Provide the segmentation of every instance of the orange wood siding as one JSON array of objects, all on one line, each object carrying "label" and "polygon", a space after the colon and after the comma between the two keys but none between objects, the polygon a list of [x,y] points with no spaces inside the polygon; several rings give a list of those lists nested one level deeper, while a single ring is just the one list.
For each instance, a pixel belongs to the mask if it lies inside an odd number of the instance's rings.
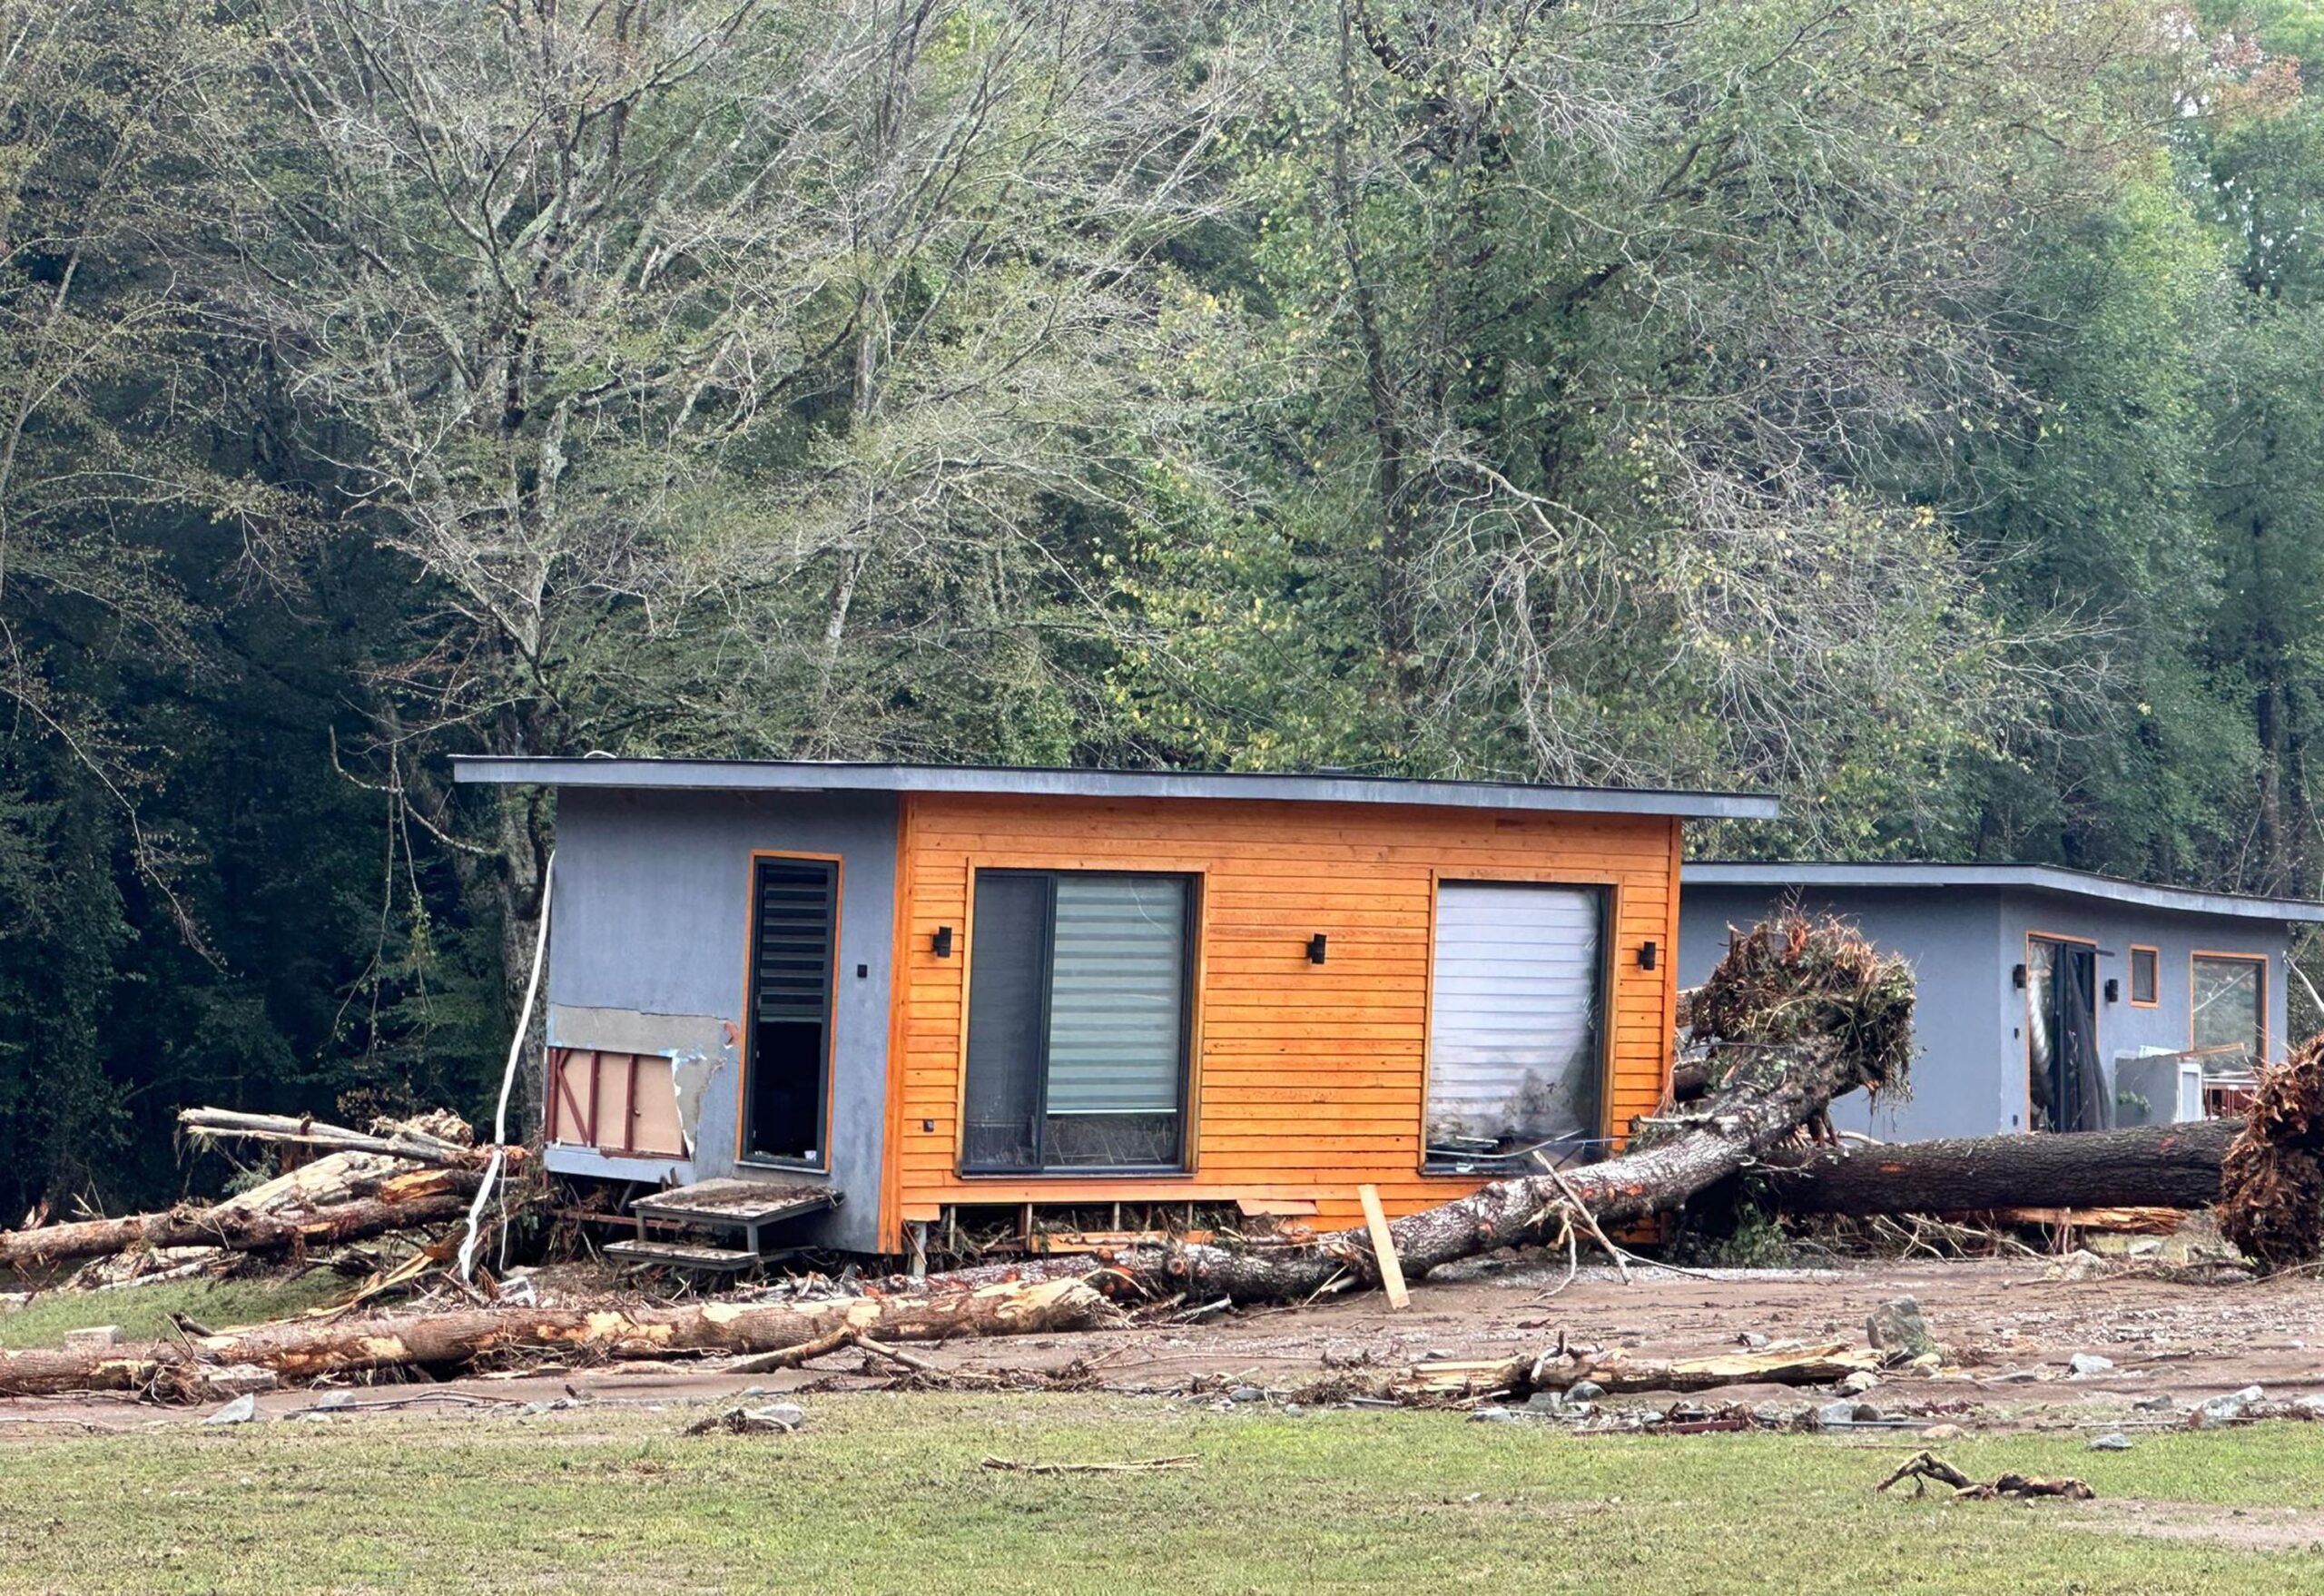
[{"label": "orange wood siding", "polygon": [[[906,797],[900,841],[897,1010],[890,1055],[891,1114],[882,1234],[898,1249],[904,1224],[953,1204],[1314,1197],[1319,1229],[1359,1222],[1358,1183],[1374,1184],[1392,1216],[1473,1190],[1476,1178],[1420,1173],[1433,903],[1439,879],[1559,882],[1610,886],[1615,923],[1610,1011],[1609,1130],[1657,1106],[1668,1077],[1675,991],[1679,822],[1658,816],[1526,814],[1401,806],[916,794]],[[958,1172],[967,973],[974,955],[970,881],[978,868],[1177,871],[1199,875],[1190,1091],[1192,1171],[1147,1177],[963,1177]],[[1327,962],[1310,964],[1305,944],[1315,931],[1329,937]],[[954,956],[934,957],[933,933],[954,928]],[[1653,940],[1661,951],[1655,971],[1639,969],[1640,946]]]}]

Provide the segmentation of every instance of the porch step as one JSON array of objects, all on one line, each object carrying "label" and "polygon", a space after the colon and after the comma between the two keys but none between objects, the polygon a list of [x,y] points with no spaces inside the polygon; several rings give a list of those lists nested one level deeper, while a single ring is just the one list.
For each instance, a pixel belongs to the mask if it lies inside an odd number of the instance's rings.
[{"label": "porch step", "polygon": [[738,1273],[760,1265],[763,1260],[756,1252],[653,1240],[626,1239],[608,1244],[604,1250],[606,1255],[631,1264],[721,1273]]},{"label": "porch step", "polygon": [[728,1177],[720,1177],[677,1188],[646,1194],[631,1201],[632,1213],[641,1216],[714,1227],[754,1231],[763,1225],[837,1206],[840,1192],[827,1185]]}]

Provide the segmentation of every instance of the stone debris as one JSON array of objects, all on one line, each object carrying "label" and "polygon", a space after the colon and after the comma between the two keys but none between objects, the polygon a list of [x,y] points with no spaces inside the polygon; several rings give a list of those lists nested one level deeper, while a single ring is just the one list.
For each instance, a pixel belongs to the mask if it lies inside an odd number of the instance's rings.
[{"label": "stone debris", "polygon": [[245,1394],[235,1398],[216,1412],[200,1421],[204,1426],[218,1426],[238,1424],[254,1422],[258,1416],[253,1394]]},{"label": "stone debris", "polygon": [[2195,1428],[2211,1428],[2239,1423],[2250,1416],[2250,1408],[2266,1399],[2263,1387],[2254,1384],[2235,1392],[2211,1398],[2200,1404],[2191,1420]]},{"label": "stone debris", "polygon": [[1905,1363],[1936,1352],[1920,1305],[1913,1296],[1900,1296],[1884,1304],[1866,1317],[1866,1334],[1871,1345],[1889,1355],[1892,1362]]},{"label": "stone debris", "polygon": [[2113,1372],[2117,1366],[2112,1359],[2101,1355],[2077,1352],[2068,1359],[2069,1374],[2074,1377],[2089,1377]]}]

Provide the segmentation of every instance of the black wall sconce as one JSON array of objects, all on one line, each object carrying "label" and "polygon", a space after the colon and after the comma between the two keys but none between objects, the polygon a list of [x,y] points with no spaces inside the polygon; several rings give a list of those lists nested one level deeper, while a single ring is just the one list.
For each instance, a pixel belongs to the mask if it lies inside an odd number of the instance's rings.
[{"label": "black wall sconce", "polygon": [[935,958],[947,959],[951,956],[953,945],[953,929],[947,925],[939,928],[934,933],[931,946]]},{"label": "black wall sconce", "polygon": [[1639,960],[1640,969],[1651,971],[1657,968],[1659,958],[1659,950],[1657,942],[1648,940],[1640,948]]},{"label": "black wall sconce", "polygon": [[1324,933],[1315,933],[1310,937],[1306,944],[1306,957],[1312,964],[1321,965],[1326,961],[1327,938]]},{"label": "black wall sconce", "polygon": [[2104,997],[2106,1001],[2111,1004],[2118,1002],[2120,995],[2119,979],[2110,978],[2104,983]]},{"label": "black wall sconce", "polygon": [[2012,979],[2014,988],[2024,990],[2027,985],[2027,966],[2022,962],[2013,966]]}]

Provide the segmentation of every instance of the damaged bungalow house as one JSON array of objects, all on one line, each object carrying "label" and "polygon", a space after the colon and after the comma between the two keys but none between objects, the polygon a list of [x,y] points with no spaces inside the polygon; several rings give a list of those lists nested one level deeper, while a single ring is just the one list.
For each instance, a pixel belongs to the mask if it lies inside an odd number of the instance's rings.
[{"label": "damaged bungalow house", "polygon": [[1895,1141],[2038,1130],[2097,1130],[2240,1112],[2258,1064],[2285,1056],[2292,937],[2301,926],[2324,923],[2324,904],[2149,884],[2050,865],[2003,863],[1691,862],[1687,867],[1679,964],[1684,983],[1700,982],[1724,952],[1731,927],[1749,927],[1786,903],[1856,922],[1876,944],[1914,962],[1918,1048],[1909,1098],[1867,1106],[1860,1097],[1835,1106],[1834,1123]]},{"label": "damaged bungalow house", "polygon": [[[1772,800],[1728,794],[1300,775],[1080,772],[773,762],[498,757],[460,760],[458,781],[554,786],[558,835],[547,959],[547,1164],[553,1173],[623,1183],[639,1216],[722,1228],[739,1243],[684,1261],[747,1264],[765,1244],[921,1255],[939,1227],[1009,1228],[1024,1238],[1292,1217],[1326,1227],[1359,1220],[1358,1186],[1374,1185],[1391,1216],[1459,1197],[1497,1174],[1590,1155],[1661,1098],[1672,1053],[1682,823],[1690,817],[1768,818]],[[623,1249],[650,1258],[672,1246],[642,1238]]]}]

